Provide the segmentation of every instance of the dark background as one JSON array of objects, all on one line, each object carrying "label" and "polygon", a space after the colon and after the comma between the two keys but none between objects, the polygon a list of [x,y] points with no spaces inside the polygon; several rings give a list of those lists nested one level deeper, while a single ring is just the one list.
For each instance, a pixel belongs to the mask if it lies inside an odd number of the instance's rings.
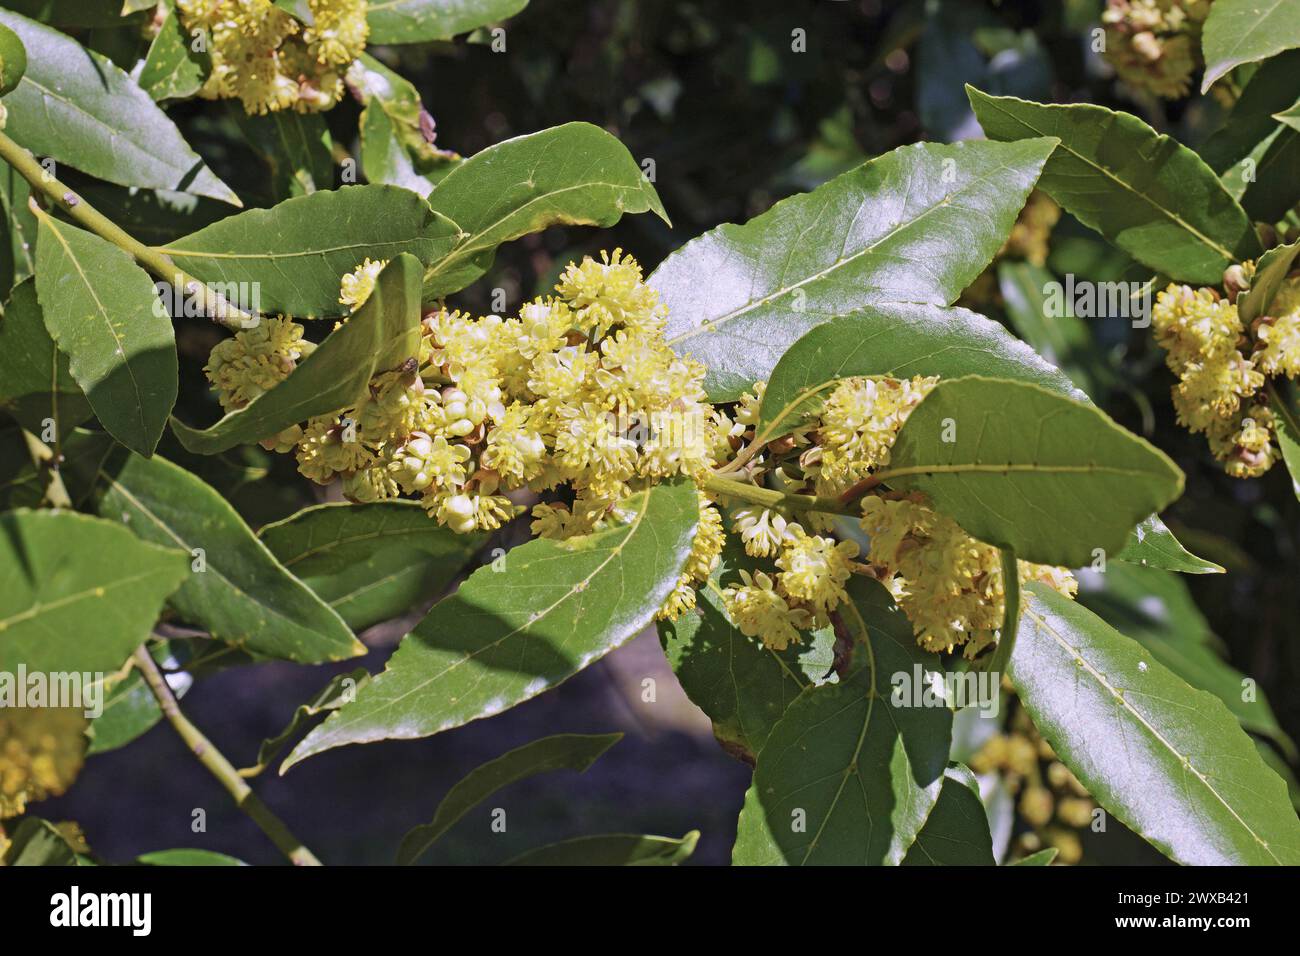
[{"label": "dark background", "polygon": [[[680,244],[723,221],[743,222],[775,202],[902,144],[978,135],[961,84],[1043,100],[1095,102],[1129,110],[1193,146],[1202,141],[1223,115],[1212,99],[1165,105],[1124,91],[1086,45],[1087,31],[1097,24],[1101,2],[730,2],[535,0],[506,26],[507,52],[494,54],[484,41],[372,51],[415,83],[437,123],[438,145],[468,155],[508,137],[579,119],[601,125],[620,137],[637,160],[650,159],[672,228],[649,215],[629,217],[611,230],[553,229],[503,248],[494,272],[456,300],[485,311],[490,288],[505,288],[512,304],[543,291],[568,259],[622,245],[649,270]],[[425,859],[437,862],[497,862],[531,846],[588,832],[704,833],[696,862],[726,863],[749,771],[715,746],[706,721],[678,691],[651,635],[646,635],[551,693],[501,715],[424,741],[383,743],[332,751],[301,764],[283,779],[268,773],[254,785],[327,863],[389,862],[405,829],[428,819],[445,790],[468,770],[514,746],[553,732],[624,730],[628,736],[583,776],[561,771],[516,785],[487,802],[507,809],[508,833],[491,834],[485,806],[464,821]],[[1105,319],[1094,321],[1087,355],[1102,382],[1092,394],[1116,419],[1171,454],[1187,474],[1187,492],[1166,517],[1189,548],[1228,567],[1231,574],[1184,578],[1232,665],[1259,680],[1286,731],[1300,736],[1296,499],[1283,466],[1249,483],[1226,478],[1198,438],[1174,425],[1162,357],[1144,333]],[[277,862],[276,853],[164,726],[122,750],[93,758],[70,795],[35,808],[46,818],[80,820],[98,854],[113,861],[172,846],[205,846],[254,862]],[[330,669],[271,664],[233,669],[205,679],[185,698],[185,708],[237,764],[251,763],[260,740],[279,731],[295,708],[329,679]],[[249,454],[203,465],[254,524],[283,515],[309,501],[308,483],[294,476],[291,460]],[[246,200],[268,202],[267,177],[220,109],[202,102],[173,109],[192,144]],[[1123,257],[1066,217],[1056,230],[1050,267],[1108,279],[1128,267]],[[200,369],[216,333],[192,326],[180,335],[188,421],[215,417]],[[1087,859],[1150,862],[1154,855],[1134,840],[1088,841]],[[347,101],[327,117],[338,141],[355,153],[356,105]],[[377,651],[360,663],[378,671],[401,629],[399,624],[366,636]],[[640,702],[640,680],[649,675],[660,681],[657,703]],[[206,808],[208,832],[190,833],[191,811]],[[806,53],[790,49],[794,29],[806,30]],[[996,298],[985,311],[1003,319]]]}]

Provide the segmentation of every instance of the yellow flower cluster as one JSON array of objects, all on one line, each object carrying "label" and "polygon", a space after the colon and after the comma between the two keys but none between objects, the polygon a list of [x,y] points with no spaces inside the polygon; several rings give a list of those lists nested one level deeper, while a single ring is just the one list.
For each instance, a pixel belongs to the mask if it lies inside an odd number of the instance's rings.
[{"label": "yellow flower cluster", "polygon": [[[1194,433],[1206,433],[1211,451],[1233,477],[1254,477],[1264,473],[1278,460],[1274,419],[1264,388],[1268,376],[1296,377],[1300,372],[1300,280],[1289,278],[1275,296],[1269,315],[1258,318],[1251,329],[1244,328],[1235,303],[1215,290],[1172,284],[1158,295],[1151,316],[1157,342],[1167,350],[1166,363],[1180,380],[1171,393],[1179,422]],[[1236,270],[1235,283],[1248,281],[1254,268],[1250,263]]]},{"label": "yellow flower cluster", "polygon": [[0,819],[21,815],[27,804],[63,794],[76,777],[82,765],[87,742],[85,737],[86,719],[81,710],[60,708],[0,708]]},{"label": "yellow flower cluster", "polygon": [[[764,383],[727,410],[709,404],[703,388],[704,366],[671,350],[663,335],[667,315],[634,259],[617,251],[567,267],[551,296],[528,302],[513,317],[472,316],[440,307],[424,315],[418,354],[373,378],[365,395],[353,406],[291,426],[262,444],[295,453],[300,473],[319,484],[340,481],[344,496],[359,503],[415,495],[434,519],[459,533],[495,530],[531,506],[531,531],[542,538],[568,539],[624,521],[632,493],[678,475],[703,481],[754,437]],[[696,590],[716,568],[727,537],[720,505],[728,507],[731,530],[751,557],[768,559],[771,566],[749,569],[719,593],[738,629],[777,650],[800,641],[802,632],[827,627],[853,572],[889,580],[925,645],[944,650],[963,643],[971,656],[993,641],[1003,613],[998,553],[916,502],[867,497],[864,525],[873,536],[870,564],[858,564],[859,544],[837,539],[832,515],[809,511],[791,515],[700,491],[699,518],[688,561],[657,616],[671,621],[696,606]],[[934,387],[936,379],[882,377],[851,378],[838,383],[816,414],[751,457],[744,473],[749,480],[827,497],[841,496],[889,462],[893,444],[908,415]],[[226,408],[241,407],[283,378],[310,347],[297,324],[277,317],[215,348],[206,370]],[[368,299],[385,264],[367,259],[341,281],[340,302],[355,310]],[[1068,594],[1074,585],[1067,572],[1022,565],[1022,575],[1050,579]]]},{"label": "yellow flower cluster", "polygon": [[1056,759],[1056,754],[1035,728],[1027,712],[1018,702],[1007,683],[1003,685],[1014,706],[1006,730],[991,737],[969,763],[977,774],[998,774],[1007,790],[1017,798],[1018,813],[1031,829],[1018,838],[1015,852],[1021,856],[1037,852],[1045,844],[1059,849],[1058,863],[1077,864],[1082,857],[1082,844],[1076,832],[1091,825],[1096,805],[1088,792],[1069,769]]},{"label": "yellow flower cluster", "polygon": [[[919,495],[871,496],[863,500],[862,528],[871,536],[868,557],[910,620],[923,648],[944,653],[960,646],[970,659],[994,642],[1004,617],[1005,587],[998,549],[970,537],[951,519],[928,508]],[[1017,563],[1020,580],[1046,583],[1067,597],[1074,597],[1078,585],[1069,570],[1021,561]]]},{"label": "yellow flower cluster", "polygon": [[1101,18],[1105,29],[1105,55],[1123,81],[1136,89],[1146,90],[1165,99],[1179,99],[1188,93],[1192,73],[1201,66],[1200,35],[1203,23],[1208,15],[1212,0],[1109,0]]},{"label": "yellow flower cluster", "polygon": [[305,25],[269,0],[176,0],[185,30],[204,32],[213,68],[199,95],[209,98],[239,98],[248,114],[261,114],[292,108],[302,113],[331,109],[344,94],[343,74],[364,49],[368,33],[366,0],[306,0],[311,23]]}]

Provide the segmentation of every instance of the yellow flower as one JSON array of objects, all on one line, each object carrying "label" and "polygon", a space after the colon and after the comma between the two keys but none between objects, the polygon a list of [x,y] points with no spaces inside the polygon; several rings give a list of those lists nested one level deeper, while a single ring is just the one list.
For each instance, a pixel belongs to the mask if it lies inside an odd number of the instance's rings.
[{"label": "yellow flower", "polygon": [[848,597],[844,587],[852,572],[852,561],[858,554],[859,546],[853,541],[836,542],[829,538],[798,533],[786,544],[775,564],[783,571],[778,576],[778,583],[783,593],[797,601],[808,604],[821,615],[827,614]]},{"label": "yellow flower", "polygon": [[615,327],[653,333],[661,332],[667,314],[658,301],[657,293],[642,282],[641,268],[634,258],[617,249],[611,254],[604,252],[600,263],[587,256],[580,265],[570,264],[562,276],[557,288],[559,295],[570,303],[579,330],[601,336]]},{"label": "yellow flower", "polygon": [[697,501],[699,509],[699,522],[685,566],[668,598],[656,614],[657,619],[675,620],[683,611],[694,607],[696,603],[695,588],[697,584],[705,582],[718,563],[725,540],[725,535],[720,514],[705,495],[697,491]]},{"label": "yellow flower", "polygon": [[388,263],[388,260],[372,260],[368,257],[355,270],[342,278],[339,302],[348,306],[352,312],[356,312],[368,299],[374,289],[377,278]]},{"label": "yellow flower", "polygon": [[800,631],[809,628],[813,623],[811,614],[805,609],[790,607],[785,598],[776,591],[772,578],[763,572],[750,573],[740,570],[742,584],[729,586],[723,590],[723,600],[729,616],[737,628],[746,636],[757,637],[766,646],[774,650],[784,650],[792,643],[801,643]]},{"label": "yellow flower", "polygon": [[286,317],[262,317],[255,327],[237,332],[233,338],[223,340],[211,350],[204,372],[217,392],[222,407],[228,410],[240,408],[281,382],[294,370],[298,361],[314,348],[314,344],[302,339],[303,327]]}]

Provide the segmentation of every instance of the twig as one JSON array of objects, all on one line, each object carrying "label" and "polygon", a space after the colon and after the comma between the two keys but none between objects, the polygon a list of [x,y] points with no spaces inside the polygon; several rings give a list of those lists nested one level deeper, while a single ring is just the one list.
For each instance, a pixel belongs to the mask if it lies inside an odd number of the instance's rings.
[{"label": "twig", "polygon": [[157,701],[164,716],[196,757],[233,797],[237,806],[258,825],[277,847],[296,865],[320,866],[320,861],[257,796],[226,757],[184,716],[175,697],[145,644],[134,652],[134,661]]}]

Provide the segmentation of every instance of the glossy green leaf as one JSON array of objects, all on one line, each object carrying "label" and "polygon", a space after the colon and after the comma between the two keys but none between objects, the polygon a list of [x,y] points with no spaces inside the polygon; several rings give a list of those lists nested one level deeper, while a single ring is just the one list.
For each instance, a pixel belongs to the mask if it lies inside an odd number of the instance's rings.
[{"label": "glossy green leaf", "polygon": [[[436,147],[436,130],[415,86],[401,75],[370,55],[363,53],[348,72],[349,89],[364,105],[360,121],[361,157],[363,170],[370,182],[391,182],[424,195],[462,160],[459,154]],[[426,134],[433,135],[434,141],[426,140]]]},{"label": "glossy green leaf", "polygon": [[34,282],[27,280],[15,287],[0,319],[0,408],[35,435],[42,435],[46,420],[53,420],[56,435],[62,436],[92,415],[91,408],[84,394],[69,372],[67,356],[58,350],[46,327],[37,297]]},{"label": "glossy green leaf", "polygon": [[4,866],[78,866],[76,851],[50,822],[36,817],[26,817],[12,833],[11,843],[0,861]]},{"label": "glossy green leaf", "polygon": [[127,253],[102,238],[41,214],[37,252],[36,291],[47,329],[61,352],[67,355],[70,371],[102,425],[121,443],[145,456],[153,453],[177,396],[178,365],[172,321],[157,296],[154,283]]},{"label": "glossy green leaf", "polygon": [[214,454],[242,444],[258,441],[309,418],[348,407],[362,395],[375,373],[400,366],[417,348],[420,313],[419,287],[421,266],[413,256],[401,254],[384,268],[370,297],[354,315],[297,365],[286,379],[245,406],[230,413],[206,429],[195,429],[173,418],[171,427],[185,449],[201,454]]},{"label": "glossy green leaf", "polygon": [[150,45],[137,81],[142,88],[156,101],[187,98],[199,93],[210,67],[210,56],[192,50],[193,39],[182,23],[175,7],[169,7],[164,20]]},{"label": "glossy green leaf", "polygon": [[1119,554],[1137,523],[1175,500],[1182,491],[1183,475],[1165,455],[1144,440],[1123,430],[1094,406],[1076,402],[1031,384],[972,376],[941,381],[909,416],[892,448],[890,464],[876,475],[890,487],[924,492],[938,510],[953,518],[972,536],[989,544],[1013,549],[1021,560],[1076,568],[1092,562],[1099,548],[1106,554]]},{"label": "glossy green leaf", "polygon": [[1215,82],[1237,66],[1271,57],[1283,51],[1300,46],[1300,11],[1293,0],[1217,0],[1210,7],[1203,29],[1201,43],[1206,66],[1200,92],[1205,93]]},{"label": "glossy green leaf", "polygon": [[705,383],[712,401],[730,401],[768,376],[783,352],[813,327],[833,317],[883,302],[922,302],[940,306],[952,303],[1000,249],[1054,145],[1051,140],[1010,143],[970,142],[951,145],[924,143],[899,148],[833,179],[812,192],[786,199],[744,225],[725,224],[691,241],[665,259],[649,280],[669,309],[668,339],[677,351],[691,354],[710,368]]},{"label": "glossy green leaf", "polygon": [[504,571],[483,566],[431,611],[402,642],[381,674],[359,693],[357,700],[334,714],[295,748],[281,769],[332,747],[377,740],[425,737],[501,711],[544,692],[631,639],[647,625],[672,588],[688,554],[699,517],[694,486],[684,482],[657,486],[628,500],[635,513],[629,523],[568,541],[534,539],[506,554]]},{"label": "glossy green leaf", "polygon": [[814,411],[841,379],[856,376],[888,375],[903,378],[919,375],[936,375],[948,378],[978,373],[1037,384],[1051,391],[1087,401],[1067,377],[998,324],[969,310],[908,303],[874,305],[831,320],[810,330],[783,354],[772,371],[762,401],[755,443],[770,441],[795,427],[807,414]]},{"label": "glossy green leaf", "polygon": [[580,837],[531,850],[509,861],[506,865],[517,866],[674,866],[685,862],[693,853],[699,838],[699,831],[690,831],[680,839],[648,835],[626,834],[609,834]]},{"label": "glossy green leaf", "polygon": [[323,117],[316,113],[301,113],[284,110],[263,116],[251,116],[238,109],[235,115],[247,141],[270,167],[273,195],[280,197],[295,197],[331,189],[334,183],[334,166],[331,135]]},{"label": "glossy green leaf", "polygon": [[1257,255],[1260,249],[1250,219],[1207,165],[1195,153],[1131,115],[1091,104],[1047,105],[1009,97],[992,97],[968,86],[968,95],[985,132],[992,139],[1012,141],[1052,135],[1061,141],[1043,171],[1039,187],[1084,224],[1097,230],[1140,262],[1177,280],[1217,285],[1228,264]]},{"label": "glossy green leaf", "polygon": [[168,602],[184,621],[203,628],[215,638],[256,655],[312,663],[340,660],[366,653],[341,618],[302,583],[285,570],[220,493],[189,472],[161,458],[148,459],[125,453],[111,457],[103,472],[104,488],[96,503],[100,516],[123,523],[141,539],[184,551],[192,556],[191,572]]},{"label": "glossy green leaf", "polygon": [[657,627],[665,655],[685,693],[712,721],[715,737],[734,755],[752,762],[774,726],[794,699],[806,688],[822,682],[830,674],[834,661],[835,632],[829,627],[809,635],[808,643],[778,652],[741,633],[728,618],[719,589],[739,581],[738,568],[752,569],[758,563],[733,544],[725,548],[719,566],[708,583],[698,589],[696,611],[683,613],[675,622],[661,621]]},{"label": "glossy green leaf", "polygon": [[1226,189],[1240,202],[1252,219],[1270,222],[1281,218],[1300,198],[1300,181],[1291,173],[1300,163],[1300,132],[1283,122],[1277,114],[1295,106],[1300,96],[1300,86],[1296,79],[1300,69],[1300,51],[1290,51],[1265,62],[1253,73],[1220,129],[1213,133],[1197,150],[1203,159],[1220,177]]},{"label": "glossy green leaf", "polygon": [[1293,742],[1280,726],[1265,693],[1223,659],[1220,642],[1197,606],[1186,583],[1173,572],[1122,564],[1109,564],[1105,572],[1080,571],[1078,601],[1120,632],[1144,646],[1155,658],[1192,686],[1209,692],[1221,700],[1245,730],[1271,739],[1293,757],[1297,751]]},{"label": "glossy green leaf", "polygon": [[946,770],[939,798],[912,846],[901,864],[907,866],[991,866],[995,864],[988,818],[980,798],[978,782],[968,768],[957,763]]},{"label": "glossy green leaf", "polygon": [[201,849],[178,848],[147,853],[140,856],[136,859],[137,864],[149,866],[201,866],[205,867],[218,866],[246,866],[244,862],[228,855]]},{"label": "glossy green leaf", "polygon": [[607,131],[588,123],[571,123],[501,142],[467,159],[446,176],[428,198],[433,209],[458,225],[461,231],[452,250],[429,266],[425,279],[426,301],[460,290],[482,276],[492,264],[498,245],[554,224],[612,226],[624,215],[651,211],[668,221],[656,192],[626,147]]},{"label": "glossy green leaf", "polygon": [[16,33],[5,26],[0,26],[0,95],[7,94],[15,88],[26,71],[27,57],[25,48]]},{"label": "glossy green leaf", "polygon": [[1116,560],[1144,566],[1191,574],[1225,573],[1224,567],[1194,555],[1185,548],[1157,515],[1153,514],[1147,517],[1131,531],[1127,542],[1122,550],[1114,556]]},{"label": "glossy green leaf", "polygon": [[367,21],[370,28],[369,43],[374,44],[400,44],[447,40],[482,26],[499,22],[513,16],[525,7],[529,0],[374,0],[367,5]]},{"label": "glossy green leaf", "polygon": [[260,530],[259,536],[281,563],[335,609],[355,631],[395,617],[445,589],[487,539],[483,534],[457,534],[433,520],[417,502],[397,499],[367,504],[326,504],[308,508]]},{"label": "glossy green leaf", "polygon": [[514,749],[478,767],[455,784],[440,803],[431,822],[415,827],[404,836],[396,858],[399,865],[412,865],[444,834],[472,808],[503,787],[537,774],[566,769],[582,773],[623,737],[621,733],[599,735],[562,734],[543,738]]},{"label": "glossy green leaf", "polygon": [[1244,326],[1249,327],[1259,316],[1268,314],[1269,307],[1291,271],[1296,258],[1300,255],[1300,241],[1271,249],[1260,257],[1249,289],[1237,297],[1238,313]]},{"label": "glossy green leaf", "polygon": [[47,157],[120,185],[183,191],[241,206],[235,193],[211,171],[185,141],[176,127],[138,84],[104,56],[88,50],[66,34],[0,8],[0,23],[17,33],[27,50],[30,64],[18,87],[4,98],[9,113],[5,132],[40,158]]},{"label": "glossy green leaf", "polygon": [[1031,583],[1008,674],[1037,729],[1103,808],[1170,858],[1188,865],[1295,864],[1300,861],[1300,825],[1281,779],[1265,766],[1248,737],[1218,699],[1186,684],[1137,643],[1123,636],[1086,609],[1043,586]]},{"label": "glossy green leaf", "polygon": [[344,187],[292,198],[266,210],[251,210],[213,224],[162,248],[177,264],[206,282],[258,283],[259,309],[304,318],[339,316],[347,310],[339,302],[340,279],[368,258],[381,261],[407,252],[426,264],[439,260],[451,249],[457,232],[455,224],[431,210],[420,197],[405,189],[374,184]]},{"label": "glossy green leaf", "polygon": [[252,777],[264,771],[283,748],[312,718],[338,709],[355,698],[356,691],[370,681],[370,675],[363,667],[350,672],[336,676],[309,700],[296,708],[289,722],[283,730],[274,737],[265,739],[259,747],[256,765],[241,772],[241,776]]},{"label": "glossy green leaf", "polygon": [[939,657],[919,649],[910,624],[880,583],[856,577],[849,582],[851,601],[838,612],[855,641],[855,671],[838,683],[806,690],[789,706],[760,751],[753,780],[740,817],[733,859],[734,864],[900,864],[936,805],[943,784],[951,737],[952,712],[944,707],[895,706],[890,686],[894,674],[912,675],[915,667],[942,673]]},{"label": "glossy green leaf", "polygon": [[165,549],[140,540],[116,523],[67,511],[30,511],[23,509],[0,515],[0,669],[11,670],[21,662],[31,671],[115,671],[148,636],[166,597],[180,585],[188,573],[188,557],[173,549]]}]

